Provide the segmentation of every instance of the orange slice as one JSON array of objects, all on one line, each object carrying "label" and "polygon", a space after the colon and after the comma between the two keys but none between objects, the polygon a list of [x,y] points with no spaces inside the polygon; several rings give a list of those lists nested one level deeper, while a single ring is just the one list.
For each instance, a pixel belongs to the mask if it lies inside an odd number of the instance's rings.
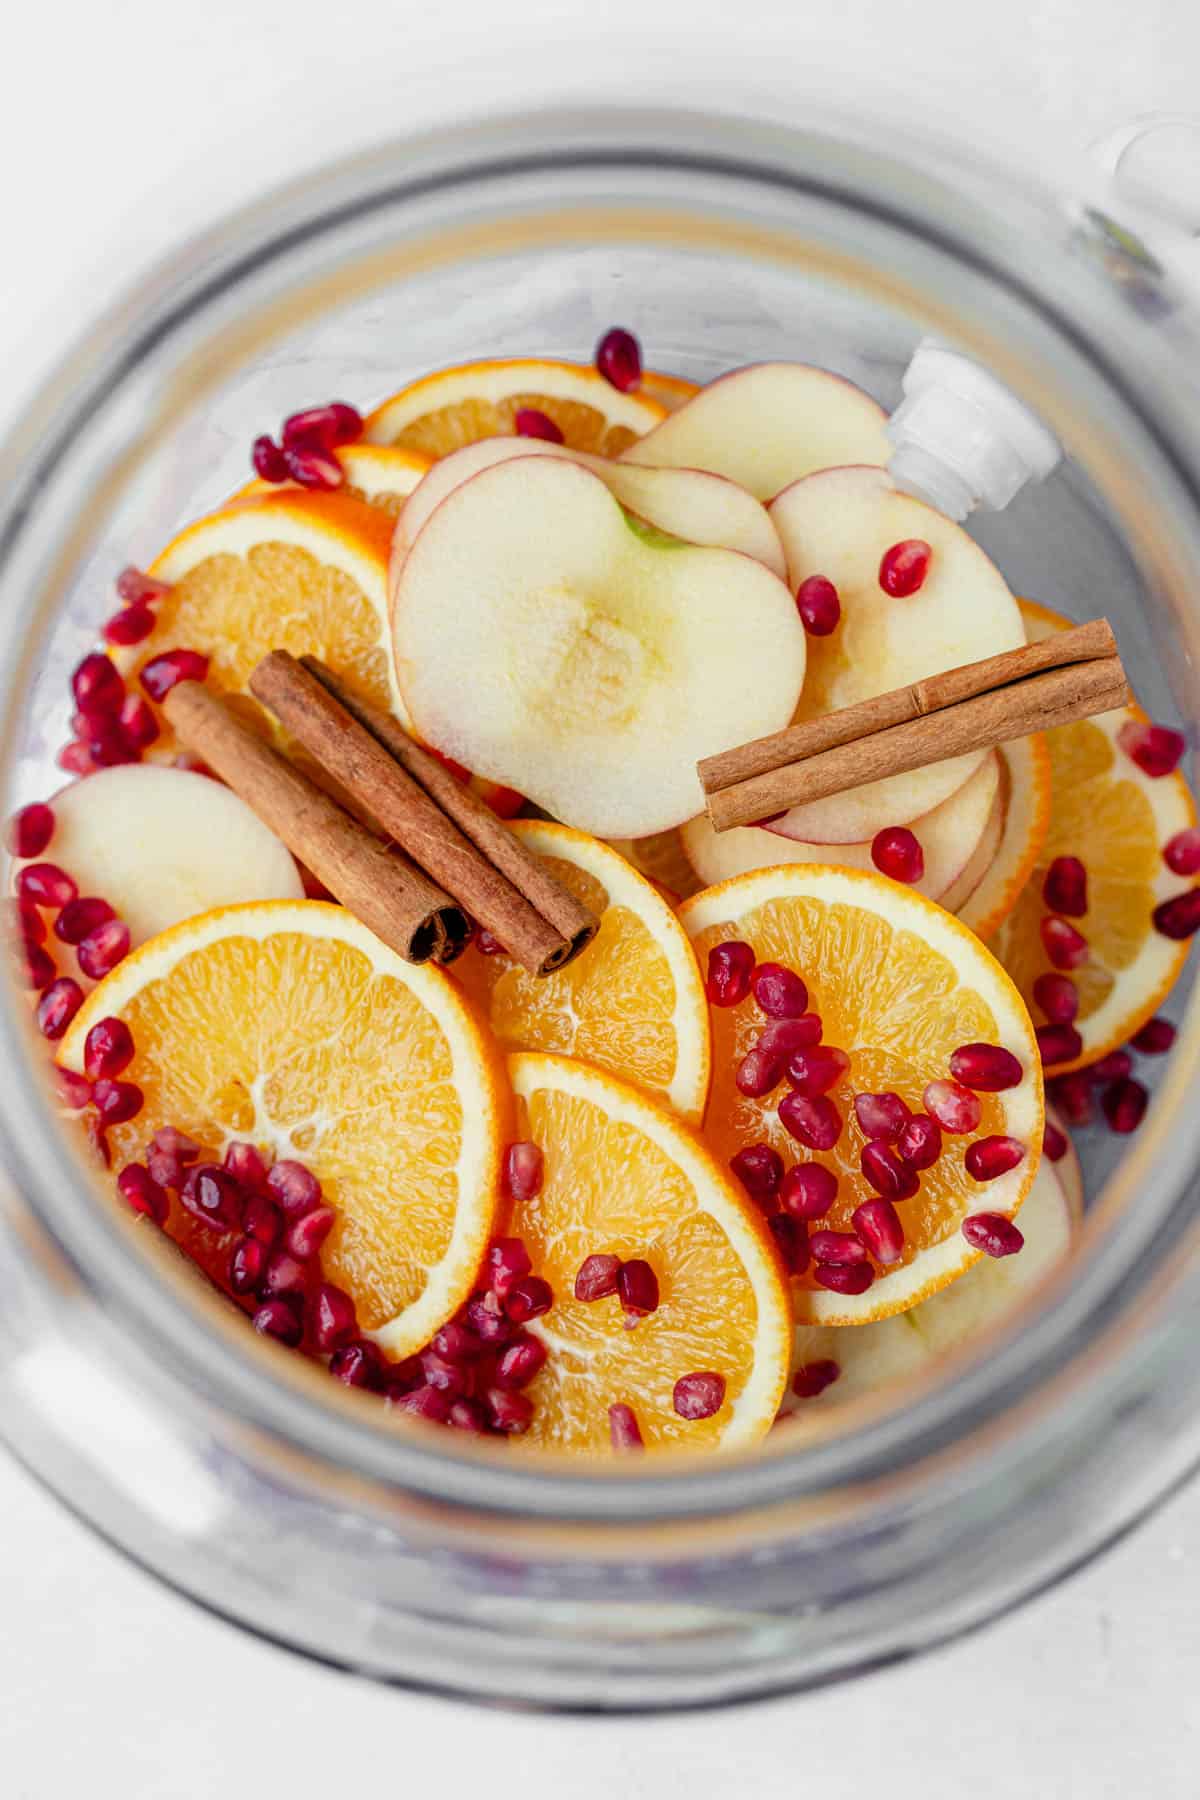
[{"label": "orange slice", "polygon": [[[526,1391],[535,1407],[526,1443],[573,1451],[609,1450],[609,1405],[632,1406],[647,1450],[733,1448],[757,1443],[770,1428],[782,1397],[793,1336],[788,1288],[764,1222],[686,1126],[637,1090],[583,1063],[550,1055],[521,1054],[508,1061],[524,1134],[543,1147],[544,1185],[536,1198],[514,1205],[511,1223],[556,1297],[550,1310],[527,1327],[547,1345],[548,1359]],[[574,1278],[585,1258],[598,1252],[649,1262],[659,1282],[659,1306],[629,1329],[617,1295],[587,1302],[574,1299]],[[695,1372],[717,1375],[724,1383],[723,1399],[711,1417],[687,1419],[676,1413],[672,1397],[678,1378]]]},{"label": "orange slice", "polygon": [[[1151,779],[1121,749],[1117,734],[1128,721],[1146,722],[1141,709],[1133,705],[1046,733],[1052,776],[1052,806],[1046,838],[1014,911],[994,937],[995,950],[1032,1006],[1034,980],[1052,968],[1041,941],[1040,924],[1047,911],[1041,890],[1049,864],[1058,856],[1078,856],[1088,873],[1088,913],[1072,922],[1089,941],[1089,960],[1071,973],[1081,1001],[1075,1025],[1084,1043],[1079,1059],[1052,1067],[1055,1075],[1083,1067],[1126,1042],[1155,1011],[1180,974],[1189,946],[1158,934],[1150,916],[1160,902],[1188,889],[1193,882],[1170,872],[1162,860],[1162,847],[1173,834],[1196,825],[1195,803],[1180,773]],[[1046,608],[1021,601],[1029,635],[1036,640],[1072,623]]]},{"label": "orange slice", "polygon": [[[793,1140],[776,1114],[786,1083],[760,1099],[747,1099],[735,1087],[733,1072],[766,1023],[752,999],[712,1010],[714,1077],[704,1136],[723,1166],[743,1147],[765,1141],[774,1146],[786,1166],[802,1161],[824,1162],[839,1178],[839,1192],[820,1228],[848,1232],[855,1207],[875,1196],[858,1165],[865,1138],[853,1111],[855,1093],[897,1092],[913,1112],[922,1112],[926,1084],[947,1077],[952,1051],[973,1041],[1001,1045],[1015,1055],[1024,1071],[1018,1087],[981,1096],[982,1120],[972,1137],[946,1135],[940,1160],[921,1175],[920,1193],[899,1205],[906,1241],[899,1261],[877,1269],[875,1282],[859,1295],[841,1295],[818,1285],[811,1270],[795,1283],[798,1317],[811,1323],[851,1325],[905,1311],[961,1274],[978,1259],[959,1229],[966,1214],[1017,1211],[1034,1177],[1041,1153],[1043,1114],[1041,1065],[1029,1015],[1011,979],[973,934],[934,903],[878,875],[809,866],[779,867],[735,878],[685,901],[679,915],[705,967],[710,949],[727,939],[749,942],[758,961],[777,961],[799,973],[809,988],[809,1006],[823,1021],[823,1042],[848,1052],[851,1066],[829,1093],[845,1124],[833,1150],[815,1155]],[[1028,1148],[1020,1163],[991,1182],[978,1182],[966,1172],[963,1155],[972,1138],[1010,1135]]]},{"label": "orange slice", "polygon": [[1013,910],[1037,863],[1049,828],[1051,801],[1051,756],[1043,733],[997,747],[1001,768],[1002,810],[999,840],[981,859],[985,867],[971,869],[963,884],[964,896],[960,903],[955,893],[943,897],[943,904],[953,911],[984,941],[990,941]]},{"label": "orange slice", "polygon": [[[431,464],[432,458],[398,447],[358,442],[335,449],[332,453],[344,471],[345,483],[336,493],[376,507],[394,519]],[[235,498],[279,492],[279,485],[256,478],[239,491]],[[284,484],[289,492],[293,484]]]},{"label": "orange slice", "polygon": [[666,417],[666,407],[644,392],[621,393],[591,366],[550,359],[510,359],[472,363],[443,370],[411,384],[386,400],[366,417],[366,440],[371,443],[400,446],[435,459],[483,438],[513,433],[518,409],[536,409],[554,420],[568,447],[613,457]]},{"label": "orange slice", "polygon": [[689,941],[670,906],[613,848],[581,832],[556,823],[530,820],[514,823],[513,831],[602,920],[594,942],[567,967],[545,978],[534,977],[505,957],[470,949],[455,966],[455,975],[479,1003],[501,1043],[511,1049],[545,1050],[568,1054],[619,1075],[696,1124],[703,1115],[710,1074],[708,1008],[699,969]]},{"label": "orange slice", "polygon": [[[132,952],[89,996],[59,1047],[61,1065],[81,1073],[86,1035],[97,1020],[114,1015],[127,1022],[137,1048],[126,1078],[141,1086],[146,1104],[134,1120],[110,1129],[113,1169],[142,1158],[152,1133],[168,1124],[184,1130],[217,1156],[235,1139],[305,1162],[339,1217],[321,1252],[323,1274],[354,1296],[360,1320],[390,1356],[402,1357],[420,1348],[470,1294],[493,1223],[502,1144],[509,1138],[510,1104],[502,1061],[455,984],[437,968],[404,963],[343,908],[307,900],[219,908],[174,927]],[[231,1246],[174,1206],[167,1227],[207,1269],[227,1258]]]}]

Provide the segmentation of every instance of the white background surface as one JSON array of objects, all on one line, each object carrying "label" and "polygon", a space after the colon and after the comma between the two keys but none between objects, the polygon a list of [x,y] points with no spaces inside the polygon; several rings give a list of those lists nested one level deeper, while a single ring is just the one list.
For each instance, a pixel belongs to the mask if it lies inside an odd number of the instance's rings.
[{"label": "white background surface", "polygon": [[[1011,1800],[1185,1800],[1200,1789],[1200,1488],[1185,1495],[1096,1568],[970,1643],[850,1688],[720,1716],[629,1722],[550,1720],[477,1711],[365,1687],[260,1646],[191,1610],[118,1560],[0,1459],[0,1791],[6,1800],[55,1800],[80,1793],[137,1800],[394,1792],[407,1796],[664,1800],[803,1793],[850,1800],[882,1788],[897,1800]],[[396,0],[41,0],[6,13],[0,159],[4,253],[0,269],[0,420],[64,341],[163,248],[257,190],[325,157],[411,125],[535,98],[746,99],[764,84],[796,99],[834,70],[903,128],[950,109],[1043,161],[1144,110],[1196,108],[1200,12],[1191,0],[1045,0],[1039,5],[920,0],[743,0],[734,8],[704,8],[694,0],[473,0],[422,8]]]}]

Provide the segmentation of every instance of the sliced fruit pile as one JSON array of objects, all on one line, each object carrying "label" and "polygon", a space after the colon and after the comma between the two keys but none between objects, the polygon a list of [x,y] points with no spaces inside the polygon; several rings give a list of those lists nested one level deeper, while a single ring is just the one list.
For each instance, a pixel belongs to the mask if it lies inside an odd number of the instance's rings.
[{"label": "sliced fruit pile", "polygon": [[[534,358],[464,364],[410,383],[364,415],[343,401],[306,408],[254,442],[249,486],[116,583],[121,605],[73,676],[74,736],[58,760],[78,781],[12,818],[13,930],[62,1092],[128,1208],[172,1237],[264,1336],[325,1363],[334,1377],[417,1419],[570,1452],[704,1450],[756,1444],[781,1414],[795,1436],[827,1428],[830,1409],[880,1389],[890,1405],[931,1365],[1023,1306],[1068,1253],[1083,1210],[1082,1171],[1069,1135],[1099,1107],[1113,1130],[1134,1130],[1148,1102],[1133,1059],[1169,1050],[1175,1028],[1155,1014],[1200,923],[1200,828],[1178,765],[1184,740],[1132,709],[885,780],[719,835],[704,816],[697,760],[1059,628],[1067,621],[1022,601],[965,531],[892,485],[883,409],[834,373],[788,362],[743,368],[702,386],[644,369],[636,338],[613,329],[589,366]],[[205,680],[262,732],[278,732],[247,689],[255,664],[275,648],[316,655],[430,748],[506,817],[537,807],[513,829],[601,919],[588,950],[547,978],[530,976],[483,930],[451,973],[401,962],[316,885],[239,798],[178,751],[159,706],[176,681]],[[1058,1110],[1043,1109],[1043,1063]]]}]

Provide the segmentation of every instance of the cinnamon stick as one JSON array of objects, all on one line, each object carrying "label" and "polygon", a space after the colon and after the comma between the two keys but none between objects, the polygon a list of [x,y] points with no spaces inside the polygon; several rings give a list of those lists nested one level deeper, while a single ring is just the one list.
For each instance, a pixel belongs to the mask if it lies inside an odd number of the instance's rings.
[{"label": "cinnamon stick", "polygon": [[709,819],[717,832],[766,819],[801,804],[1068,723],[1127,704],[1132,696],[1119,657],[1112,656],[1045,671],[1023,680],[995,688],[949,706],[823,750],[708,793],[706,803]]},{"label": "cinnamon stick", "polygon": [[390,752],[307,668],[284,651],[273,651],[259,663],[250,680],[251,691],[277,716],[285,728],[433,880],[450,892],[523,966],[542,976],[564,965],[593,934],[597,923],[589,912],[575,944],[540,914],[494,862],[483,853]]},{"label": "cinnamon stick", "polygon": [[470,925],[459,907],[405,856],[390,850],[278,752],[241,723],[218,697],[200,683],[185,680],[169,691],[162,708],[178,737],[220,776],[312,871],[316,878],[388,946],[410,962],[451,962],[470,942]]},{"label": "cinnamon stick", "polygon": [[1098,619],[994,656],[932,675],[911,685],[882,694],[705,759],[697,765],[702,785],[707,794],[930,714],[960,702],[1031,677],[1039,672],[1076,666],[1118,654],[1116,640],[1107,619]]},{"label": "cinnamon stick", "polygon": [[532,853],[490,808],[425,748],[415,742],[394,718],[355,694],[321,660],[307,655],[300,660],[304,668],[372,735],[527,901],[570,942],[573,956],[589,943],[597,931],[597,921],[587,907],[548,870],[543,860]]}]

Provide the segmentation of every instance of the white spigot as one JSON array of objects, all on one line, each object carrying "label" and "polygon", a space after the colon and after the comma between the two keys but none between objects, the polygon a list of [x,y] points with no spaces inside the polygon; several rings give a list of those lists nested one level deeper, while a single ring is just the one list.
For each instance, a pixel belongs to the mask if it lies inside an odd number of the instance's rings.
[{"label": "white spigot", "polygon": [[1045,479],[1063,456],[1060,444],[1027,407],[980,365],[931,338],[920,343],[903,377],[904,398],[885,428],[894,448],[888,470],[898,486],[959,522],[978,508],[1001,510],[1030,480]]}]

